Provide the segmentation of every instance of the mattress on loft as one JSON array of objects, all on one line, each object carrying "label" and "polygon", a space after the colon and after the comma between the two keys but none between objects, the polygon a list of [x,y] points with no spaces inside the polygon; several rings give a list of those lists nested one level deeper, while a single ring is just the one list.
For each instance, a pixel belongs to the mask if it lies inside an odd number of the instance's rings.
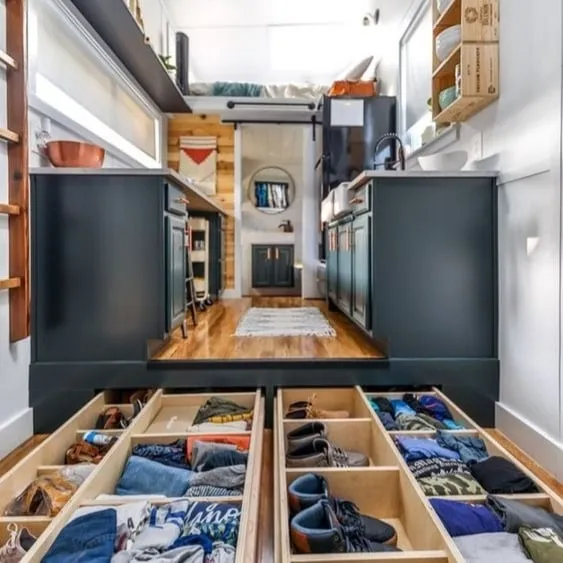
[{"label": "mattress on loft", "polygon": [[196,96],[233,97],[271,98],[284,99],[297,99],[316,100],[328,91],[330,86],[310,84],[275,84],[263,85],[254,83],[236,82],[213,82],[211,83],[196,83],[190,84],[189,95]]}]

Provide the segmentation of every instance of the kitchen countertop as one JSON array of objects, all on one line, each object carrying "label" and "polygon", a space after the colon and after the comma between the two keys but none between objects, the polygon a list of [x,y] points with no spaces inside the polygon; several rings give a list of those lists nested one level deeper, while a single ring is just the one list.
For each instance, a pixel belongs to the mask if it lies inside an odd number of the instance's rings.
[{"label": "kitchen countertop", "polygon": [[231,215],[218,202],[214,200],[175,171],[168,168],[149,169],[145,168],[101,168],[97,169],[87,168],[67,168],[39,167],[30,169],[30,175],[109,175],[113,176],[117,175],[132,176],[136,175],[151,176],[162,176],[169,180],[179,187],[183,189],[190,203],[187,207],[189,211],[195,211],[218,212],[226,216]]},{"label": "kitchen countertop", "polygon": [[395,178],[481,178],[485,177],[496,178],[499,172],[489,171],[405,171],[399,170],[395,171],[375,170],[370,170],[363,172],[352,181],[348,186],[348,190],[355,189],[363,185],[373,178],[384,178],[386,179]]}]

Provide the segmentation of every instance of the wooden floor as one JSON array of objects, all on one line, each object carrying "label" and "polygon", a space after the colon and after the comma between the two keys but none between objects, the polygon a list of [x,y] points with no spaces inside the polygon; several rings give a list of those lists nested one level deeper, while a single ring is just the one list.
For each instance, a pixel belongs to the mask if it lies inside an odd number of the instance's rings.
[{"label": "wooden floor", "polygon": [[[179,330],[175,332],[169,345],[153,359],[163,360],[196,359],[320,358],[377,358],[383,356],[371,342],[341,313],[329,312],[323,300],[304,300],[300,298],[288,297],[265,298],[260,296],[238,299],[228,299],[215,303],[206,312],[199,314],[197,327],[190,324],[188,338],[184,340]],[[262,338],[233,336],[240,319],[250,307],[318,307],[328,319],[336,333],[336,337],[276,337]]]},{"label": "wooden floor", "polygon": [[[273,519],[273,473],[274,469],[273,444],[272,430],[265,430],[264,433],[260,504],[259,520],[260,524],[257,546],[256,563],[269,563],[273,562],[274,542]],[[488,430],[496,440],[507,449],[559,495],[563,497],[563,485],[550,474],[537,465],[532,458],[527,455],[518,448],[500,432],[495,430]],[[47,435],[38,435],[33,437],[0,462],[0,477],[4,474],[20,460],[27,455],[45,439]]]}]

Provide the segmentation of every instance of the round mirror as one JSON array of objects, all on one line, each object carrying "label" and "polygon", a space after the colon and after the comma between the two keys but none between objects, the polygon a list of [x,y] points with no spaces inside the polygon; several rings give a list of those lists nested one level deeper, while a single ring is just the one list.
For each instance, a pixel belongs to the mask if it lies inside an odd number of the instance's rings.
[{"label": "round mirror", "polygon": [[264,213],[273,214],[281,213],[287,209],[293,202],[295,195],[295,186],[292,178],[288,172],[281,168],[273,166],[269,166],[260,169],[255,172],[250,180],[248,188],[248,197],[256,209]]}]

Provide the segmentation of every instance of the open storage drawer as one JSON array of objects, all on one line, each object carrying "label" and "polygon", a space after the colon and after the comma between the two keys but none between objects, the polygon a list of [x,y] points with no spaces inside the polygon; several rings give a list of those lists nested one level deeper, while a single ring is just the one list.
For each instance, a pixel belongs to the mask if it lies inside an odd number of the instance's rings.
[{"label": "open storage drawer", "polygon": [[[34,518],[20,522],[31,531],[44,531],[22,560],[24,563],[40,561],[77,510],[81,513],[100,507],[118,507],[141,501],[149,503],[149,508],[162,506],[178,500],[185,501],[190,509],[197,503],[200,514],[214,516],[217,505],[227,511],[234,510],[239,523],[236,550],[235,563],[254,561],[256,548],[264,417],[264,402],[259,391],[250,393],[192,394],[168,394],[158,390],[100,463],[97,468],[65,507],[54,519],[36,522]],[[116,494],[116,488],[129,462],[134,448],[138,445],[167,445],[184,439],[187,451],[195,441],[206,442],[219,432],[185,432],[176,423],[191,425],[193,418],[199,407],[214,397],[231,400],[253,412],[247,430],[229,433],[228,438],[238,444],[249,444],[244,481],[239,494],[230,494],[226,496],[206,496],[188,497],[183,494],[167,496],[157,491],[149,492],[152,480],[144,480],[147,491],[130,496]],[[0,523],[0,536],[7,538],[9,521],[4,518]],[[172,419],[174,425],[166,427]],[[0,491],[4,481],[0,479]],[[75,427],[82,428],[82,422]],[[164,466],[158,471],[164,473]],[[136,454],[137,461],[141,458]]]},{"label": "open storage drawer", "polygon": [[[381,427],[375,423],[369,403],[359,388],[341,389],[279,389],[276,400],[274,442],[275,450],[275,552],[278,563],[346,561],[352,563],[370,560],[388,563],[399,560],[411,563],[445,563],[462,560],[459,553],[436,516],[399,463],[398,456]],[[288,488],[297,478],[311,473],[322,476],[326,481],[330,495],[356,504],[362,514],[373,516],[392,525],[397,533],[397,545],[403,553],[344,553],[308,554],[302,552],[292,544],[290,533],[292,515],[288,500]],[[344,449],[359,451],[369,458],[370,466],[353,468],[331,467],[318,468],[310,467],[286,468],[287,433],[315,419],[291,420],[286,418],[290,403],[307,400],[315,395],[315,407],[349,411],[349,418],[319,419],[325,424],[329,441]]]}]

